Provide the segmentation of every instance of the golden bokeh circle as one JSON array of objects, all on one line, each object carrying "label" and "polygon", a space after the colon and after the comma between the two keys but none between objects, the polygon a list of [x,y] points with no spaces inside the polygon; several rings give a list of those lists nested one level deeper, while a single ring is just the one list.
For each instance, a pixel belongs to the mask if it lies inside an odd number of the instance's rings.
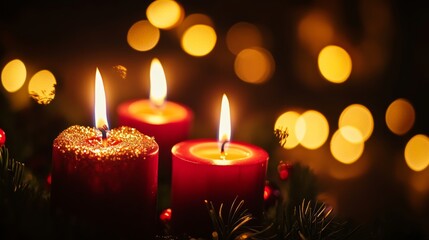
[{"label": "golden bokeh circle", "polygon": [[347,51],[342,48],[334,45],[330,45],[323,48],[320,52],[318,58],[318,64],[320,72],[325,79],[333,83],[342,83],[346,81],[349,77],[351,73],[352,69],[352,61],[350,56]]}]

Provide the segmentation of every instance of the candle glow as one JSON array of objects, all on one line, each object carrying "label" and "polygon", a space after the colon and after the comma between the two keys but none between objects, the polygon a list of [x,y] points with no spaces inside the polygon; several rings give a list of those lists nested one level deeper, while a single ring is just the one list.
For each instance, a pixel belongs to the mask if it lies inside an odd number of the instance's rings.
[{"label": "candle glow", "polygon": [[96,71],[95,88],[95,102],[94,106],[95,120],[95,125],[97,129],[107,130],[108,128],[107,116],[106,111],[106,100],[104,87],[101,75],[97,67]]},{"label": "candle glow", "polygon": [[155,108],[160,109],[164,104],[167,93],[167,88],[166,79],[163,68],[160,62],[157,58],[154,58],[151,63],[150,74],[150,100],[152,104]]}]

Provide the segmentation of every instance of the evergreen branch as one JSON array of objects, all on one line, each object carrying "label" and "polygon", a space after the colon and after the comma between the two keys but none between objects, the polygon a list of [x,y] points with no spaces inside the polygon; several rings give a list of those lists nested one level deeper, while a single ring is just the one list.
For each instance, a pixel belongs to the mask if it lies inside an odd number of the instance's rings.
[{"label": "evergreen branch", "polygon": [[244,238],[253,239],[258,239],[256,236],[267,230],[270,226],[260,231],[255,228],[250,227],[248,224],[254,219],[251,213],[249,213],[247,209],[244,209],[244,202],[242,199],[237,205],[237,196],[232,203],[228,211],[228,216],[224,217],[223,202],[220,206],[218,211],[216,211],[211,201],[205,201],[213,226],[214,230],[211,237],[215,240],[223,240],[246,239]]},{"label": "evergreen branch", "polygon": [[0,192],[1,199],[0,204],[0,225],[1,229],[0,234],[0,239],[9,239],[46,238],[50,236],[51,221],[49,213],[49,198],[44,189],[40,187],[37,180],[33,176],[28,177],[31,173],[22,162],[17,161],[10,157],[7,148],[3,146],[0,149]]},{"label": "evergreen branch", "polygon": [[301,203],[293,208],[293,213],[290,217],[286,214],[286,210],[283,211],[283,215],[278,227],[278,239],[288,240],[291,239],[298,239],[305,240],[309,239],[313,240],[342,239],[349,237],[352,233],[345,234],[345,222],[340,222],[331,215],[333,209],[328,209],[324,203],[318,202],[313,202],[310,200],[303,199]]},{"label": "evergreen branch", "polygon": [[289,136],[288,129],[286,128],[277,128],[274,130],[274,134],[278,139],[279,143],[283,148],[285,144],[286,144],[288,136]]},{"label": "evergreen branch", "polygon": [[9,150],[4,146],[0,148],[0,164],[2,168],[0,172],[1,173],[0,177],[2,185],[2,188],[11,192],[16,192],[25,190],[28,187],[28,183],[25,183],[23,179],[24,173],[24,167],[25,167],[24,163],[15,160],[9,157]]}]

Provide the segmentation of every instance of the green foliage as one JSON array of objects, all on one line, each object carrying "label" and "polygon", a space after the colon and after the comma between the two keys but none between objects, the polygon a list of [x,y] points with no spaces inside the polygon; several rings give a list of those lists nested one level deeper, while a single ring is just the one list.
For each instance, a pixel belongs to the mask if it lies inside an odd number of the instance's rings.
[{"label": "green foliage", "polygon": [[24,191],[28,188],[28,184],[25,184],[23,180],[24,164],[9,158],[9,153],[7,149],[3,146],[0,150],[0,173],[1,187],[2,193],[10,192],[15,193]]},{"label": "green foliage", "polygon": [[212,202],[206,201],[206,205],[208,209],[210,218],[212,222],[214,230],[212,234],[213,240],[226,240],[255,239],[259,239],[259,236],[263,234],[268,228],[258,230],[259,227],[251,226],[249,225],[253,219],[252,214],[248,212],[248,210],[243,208],[244,202],[242,199],[237,205],[237,198],[235,198],[229,209],[227,217],[223,211],[223,202],[220,206],[217,212]]},{"label": "green foliage", "polygon": [[278,139],[279,143],[283,148],[285,144],[286,144],[288,136],[289,136],[288,129],[286,128],[283,129],[277,128],[274,130],[274,134],[277,139]]},{"label": "green foliage", "polygon": [[317,182],[315,177],[311,170],[307,167],[295,163],[289,176],[288,180],[279,182],[279,189],[282,194],[273,205],[266,209],[266,215],[262,226],[251,228],[248,225],[252,216],[247,210],[242,208],[243,200],[237,205],[235,200],[229,210],[227,218],[223,212],[223,204],[221,204],[218,211],[213,207],[212,203],[206,202],[213,225],[214,231],[212,238],[216,240],[266,239],[291,240],[327,240],[346,239],[354,232],[348,230],[347,223],[336,218],[332,213],[332,209],[322,202],[316,201],[317,193]]},{"label": "green foliage", "polygon": [[345,222],[338,221],[332,214],[332,209],[327,207],[324,203],[318,202],[314,202],[309,200],[303,199],[301,203],[293,208],[293,213],[291,214],[284,210],[278,223],[277,239],[288,240],[296,239],[305,240],[309,240],[346,239],[350,234],[345,231]]},{"label": "green foliage", "polygon": [[1,239],[35,237],[45,237],[50,235],[49,195],[39,185],[37,181],[26,168],[24,164],[11,158],[7,148],[3,146],[0,149],[0,226],[0,237]]},{"label": "green foliage", "polygon": [[287,183],[288,187],[288,191],[284,191],[287,195],[285,199],[286,208],[289,210],[302,203],[301,202],[305,199],[312,201],[316,200],[318,193],[317,179],[314,174],[309,167],[297,163],[294,164],[288,179]]}]

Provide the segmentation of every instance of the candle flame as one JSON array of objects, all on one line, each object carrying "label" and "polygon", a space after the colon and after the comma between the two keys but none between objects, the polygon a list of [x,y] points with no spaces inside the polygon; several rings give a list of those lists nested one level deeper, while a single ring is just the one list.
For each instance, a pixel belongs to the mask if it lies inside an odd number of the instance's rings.
[{"label": "candle flame", "polygon": [[224,148],[226,145],[226,143],[230,141],[231,133],[231,128],[230,111],[229,102],[227,96],[223,93],[221,108],[220,118],[219,131],[219,135],[218,140],[221,147],[221,152],[223,153],[224,152]]},{"label": "candle flame", "polygon": [[95,105],[94,109],[95,115],[95,122],[96,128],[106,130],[108,129],[107,115],[106,112],[106,100],[104,87],[102,78],[98,68],[96,69],[95,90]]},{"label": "candle flame", "polygon": [[164,104],[167,93],[167,88],[166,79],[163,68],[160,62],[157,58],[154,58],[151,63],[150,74],[150,100],[153,105],[157,108],[161,108]]}]

